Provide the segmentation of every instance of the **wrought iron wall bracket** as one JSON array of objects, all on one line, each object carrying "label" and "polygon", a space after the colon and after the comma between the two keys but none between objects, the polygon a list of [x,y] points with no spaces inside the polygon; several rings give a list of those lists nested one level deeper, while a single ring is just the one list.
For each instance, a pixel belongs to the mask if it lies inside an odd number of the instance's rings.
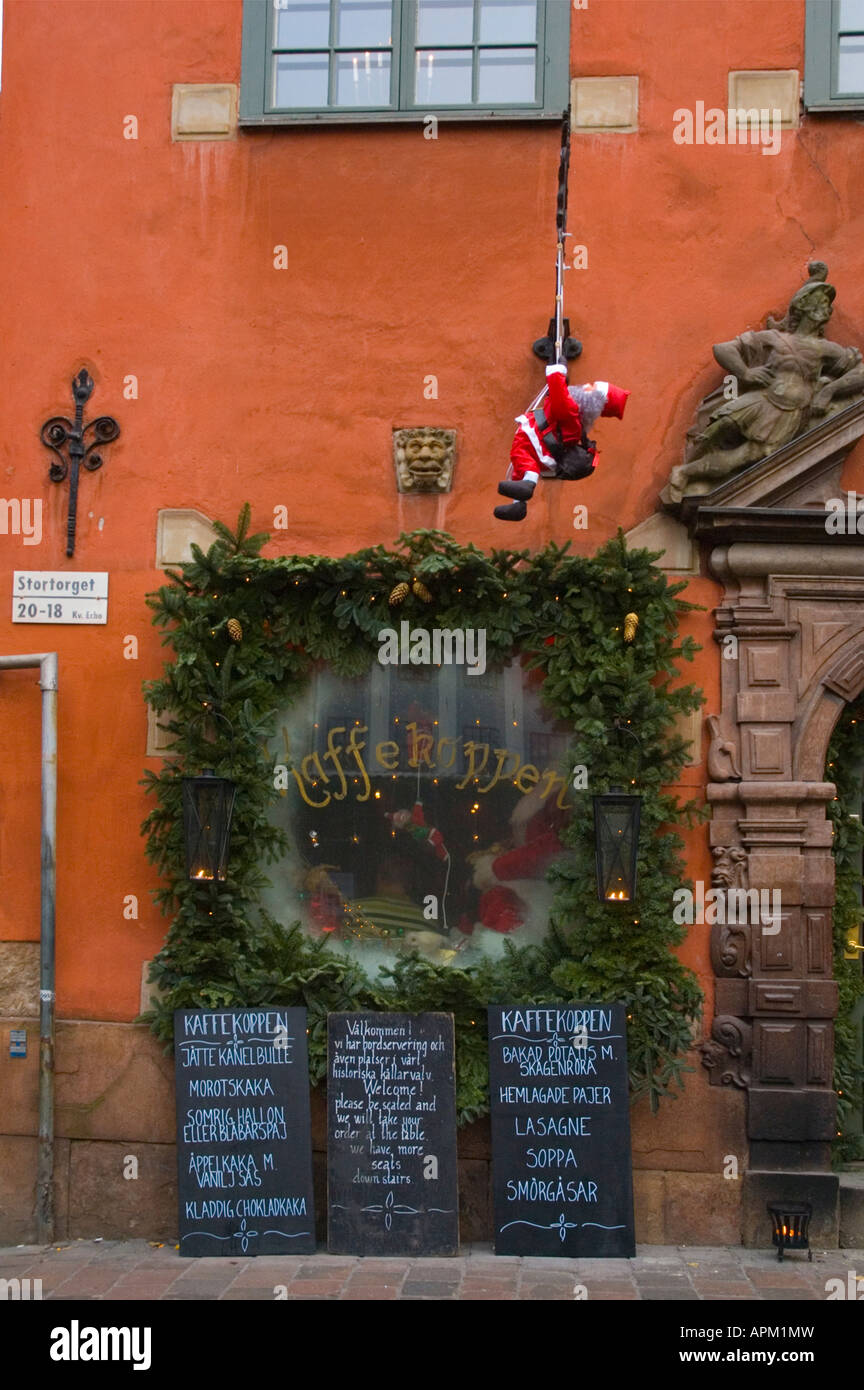
[{"label": "wrought iron wall bracket", "polygon": [[104,464],[100,448],[117,439],[120,433],[119,423],[111,416],[102,416],[83,424],[83,410],[94,389],[94,381],[83,367],[72,383],[75,412],[74,422],[63,416],[50,417],[41,428],[40,437],[44,445],[54,453],[59,461],[50,463],[49,477],[52,482],[60,483],[70,477],[66,556],[71,557],[74,553],[76,531],[79,476],[81,465],[89,471],[96,471]]},{"label": "wrought iron wall bracket", "polygon": [[[546,336],[535,340],[532,346],[532,351],[542,362],[551,363],[555,361],[555,333],[556,329],[555,320],[551,318]],[[566,317],[563,321],[563,355],[568,362],[581,356],[583,344],[577,339],[570,336],[570,320]]]}]

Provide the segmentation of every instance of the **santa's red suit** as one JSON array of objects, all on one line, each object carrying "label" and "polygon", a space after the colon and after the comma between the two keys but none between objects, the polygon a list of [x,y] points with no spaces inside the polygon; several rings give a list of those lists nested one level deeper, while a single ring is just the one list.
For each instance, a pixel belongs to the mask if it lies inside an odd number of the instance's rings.
[{"label": "santa's red suit", "polygon": [[547,438],[560,439],[565,447],[579,444],[583,434],[600,415],[622,419],[629,392],[607,382],[596,382],[567,388],[567,366],[551,365],[546,368],[547,392],[541,406],[546,425],[539,427],[534,409],[517,417],[518,429],[514,438],[507,477],[514,480],[536,483],[541,475],[554,476],[557,468],[556,460],[545,445]]}]

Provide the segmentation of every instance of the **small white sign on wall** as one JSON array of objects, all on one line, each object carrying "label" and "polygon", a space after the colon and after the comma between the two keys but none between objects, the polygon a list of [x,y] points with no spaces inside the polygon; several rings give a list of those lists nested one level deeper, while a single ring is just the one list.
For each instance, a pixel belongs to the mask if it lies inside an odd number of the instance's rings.
[{"label": "small white sign on wall", "polygon": [[12,623],[51,624],[103,624],[107,622],[108,600],[108,572],[30,571],[15,571],[13,577],[12,604]]}]

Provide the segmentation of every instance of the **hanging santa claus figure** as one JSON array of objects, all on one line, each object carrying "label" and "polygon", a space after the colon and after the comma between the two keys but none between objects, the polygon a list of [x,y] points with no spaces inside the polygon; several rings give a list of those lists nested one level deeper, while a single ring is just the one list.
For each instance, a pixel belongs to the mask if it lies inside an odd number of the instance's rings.
[{"label": "hanging santa claus figure", "polygon": [[527,513],[527,504],[540,477],[573,480],[590,477],[596,465],[597,446],[587,435],[587,429],[601,416],[622,419],[629,392],[608,382],[599,381],[580,386],[567,386],[567,365],[559,364],[546,367],[547,388],[541,404],[535,405],[517,418],[517,429],[511,450],[507,478],[497,485],[499,494],[514,500],[508,505],[498,505],[493,512],[499,520],[522,521]]}]

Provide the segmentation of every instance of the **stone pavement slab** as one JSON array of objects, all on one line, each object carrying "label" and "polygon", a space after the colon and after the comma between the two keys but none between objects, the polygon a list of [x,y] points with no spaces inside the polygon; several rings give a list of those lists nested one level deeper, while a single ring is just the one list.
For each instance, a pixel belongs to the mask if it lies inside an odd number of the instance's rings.
[{"label": "stone pavement slab", "polygon": [[[61,1301],[233,1301],[238,1300],[523,1301],[610,1300],[633,1301],[826,1301],[828,1279],[840,1279],[847,1288],[850,1270],[860,1297],[864,1295],[864,1250],[815,1250],[812,1263],[797,1252],[778,1262],[774,1250],[747,1250],[737,1247],[639,1247],[633,1260],[496,1257],[488,1245],[467,1246],[457,1258],[365,1258],[340,1255],[182,1258],[174,1247],[140,1241],[77,1241],[58,1247],[21,1246],[0,1249],[0,1280],[41,1280],[41,1299]],[[21,1286],[3,1285],[12,1299]]]}]

